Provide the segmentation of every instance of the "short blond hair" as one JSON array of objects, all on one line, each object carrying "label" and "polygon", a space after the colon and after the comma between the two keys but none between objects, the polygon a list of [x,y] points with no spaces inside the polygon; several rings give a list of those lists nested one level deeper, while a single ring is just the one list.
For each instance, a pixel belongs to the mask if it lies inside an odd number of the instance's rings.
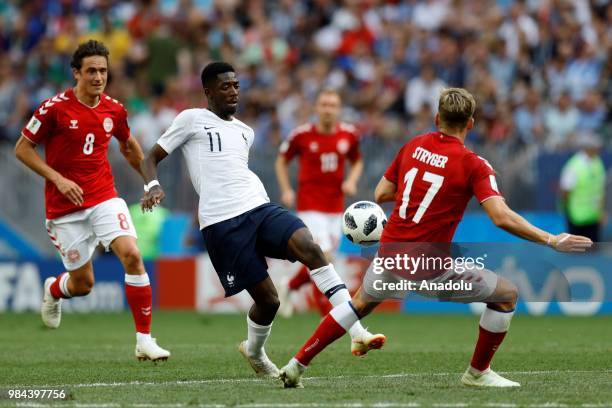
[{"label": "short blond hair", "polygon": [[438,107],[438,112],[442,126],[454,129],[461,129],[465,128],[468,122],[473,116],[476,106],[476,102],[473,96],[466,90],[462,88],[446,88],[441,92]]}]

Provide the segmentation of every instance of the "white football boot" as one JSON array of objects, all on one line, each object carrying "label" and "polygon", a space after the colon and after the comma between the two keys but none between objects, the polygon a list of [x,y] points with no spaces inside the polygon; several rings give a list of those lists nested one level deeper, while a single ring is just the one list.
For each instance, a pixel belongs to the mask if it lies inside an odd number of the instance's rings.
[{"label": "white football boot", "polygon": [[520,387],[520,383],[509,380],[501,376],[489,368],[481,373],[476,375],[468,366],[468,368],[460,379],[463,385],[474,387]]},{"label": "white football boot", "polygon": [[285,277],[281,280],[278,290],[278,294],[280,305],[278,312],[282,317],[287,318],[291,317],[293,315],[294,309],[293,305],[291,301],[289,285],[289,278]]},{"label": "white football boot", "polygon": [[43,290],[43,298],[41,306],[41,315],[43,323],[48,327],[54,329],[59,327],[61,320],[61,305],[62,299],[56,299],[51,295],[50,286],[55,282],[56,278],[54,277],[50,277],[45,280]]},{"label": "white football boot", "polygon": [[382,348],[386,341],[386,336],[383,334],[375,334],[369,333],[366,329],[362,333],[351,341],[351,353],[355,356],[361,357],[366,355],[368,351],[372,350],[376,350]]},{"label": "white football boot", "polygon": [[238,349],[241,354],[245,357],[255,372],[258,376],[262,377],[279,378],[279,370],[275,364],[270,360],[262,349],[262,355],[258,358],[250,357],[247,351],[247,340],[240,342]]},{"label": "white football boot", "polygon": [[170,357],[171,353],[157,345],[155,337],[138,341],[135,348],[135,354],[136,358],[140,361],[145,361],[150,360],[154,362],[161,361],[166,361]]},{"label": "white football boot", "polygon": [[306,367],[302,365],[294,358],[292,358],[287,365],[281,368],[279,377],[284,384],[284,388],[304,388],[303,384],[301,380]]}]

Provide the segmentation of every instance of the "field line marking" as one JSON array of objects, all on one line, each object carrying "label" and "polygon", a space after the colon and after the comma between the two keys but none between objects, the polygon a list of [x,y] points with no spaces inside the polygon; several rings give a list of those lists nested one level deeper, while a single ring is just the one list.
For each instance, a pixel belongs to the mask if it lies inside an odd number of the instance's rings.
[{"label": "field line marking", "polygon": [[[85,388],[108,387],[137,386],[157,386],[180,385],[197,385],[212,384],[235,383],[247,383],[270,382],[274,380],[270,379],[250,378],[242,378],[228,379],[221,378],[217,379],[163,381],[159,382],[141,381],[117,382],[109,382],[66,384],[24,385],[4,385],[3,388],[43,388],[47,387],[62,388]],[[439,376],[443,377],[450,376],[460,376],[463,372],[443,372],[439,373],[403,373],[359,376],[359,375],[320,376],[304,377],[304,380],[329,380],[363,378],[397,378],[422,377]],[[499,371],[500,374],[515,375],[539,375],[562,374],[599,373],[610,373],[612,370],[544,370],[542,371]]]}]

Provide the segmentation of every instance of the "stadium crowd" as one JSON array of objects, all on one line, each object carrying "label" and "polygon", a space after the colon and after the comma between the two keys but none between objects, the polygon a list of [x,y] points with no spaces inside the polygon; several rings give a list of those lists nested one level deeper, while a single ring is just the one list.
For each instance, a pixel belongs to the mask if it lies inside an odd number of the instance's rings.
[{"label": "stadium crowd", "polygon": [[322,86],[340,89],[346,104],[346,118],[358,124],[365,138],[399,139],[431,129],[438,91],[445,86],[467,87],[479,101],[478,124],[470,136],[470,144],[499,146],[506,151],[536,144],[547,150],[559,151],[570,147],[578,129],[591,129],[609,140],[611,131],[612,71],[612,4],[605,0],[339,0],[144,0],[131,2],[107,0],[23,0],[0,3],[0,139],[13,144],[36,104],[71,84],[69,58],[78,43],[91,37],[103,41],[110,47],[112,80],[107,92],[127,104],[132,130],[147,150],[165,129],[179,110],[204,103],[199,76],[202,65],[211,60],[222,59],[235,63],[240,68],[242,91],[241,118],[256,129],[259,149],[277,146],[293,127],[310,118],[314,95]]}]

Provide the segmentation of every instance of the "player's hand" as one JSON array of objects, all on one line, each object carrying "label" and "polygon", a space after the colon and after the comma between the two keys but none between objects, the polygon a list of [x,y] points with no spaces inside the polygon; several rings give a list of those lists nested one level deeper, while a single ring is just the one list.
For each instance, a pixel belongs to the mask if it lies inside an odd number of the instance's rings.
[{"label": "player's hand", "polygon": [[289,208],[293,208],[295,205],[295,192],[292,190],[287,190],[281,193],[281,202],[285,207]]},{"label": "player's hand", "polygon": [[83,191],[80,186],[71,180],[61,177],[55,183],[57,189],[75,205],[80,206],[84,204],[83,195]]},{"label": "player's hand", "polygon": [[160,204],[165,198],[165,194],[162,188],[158,185],[151,188],[149,192],[146,192],[141,202],[141,208],[143,212],[153,211],[154,207]]},{"label": "player's hand", "polygon": [[565,233],[563,233],[558,235],[550,237],[549,244],[551,247],[560,252],[584,252],[592,246],[593,242],[587,237]]},{"label": "player's hand", "polygon": [[356,183],[347,180],[343,182],[341,188],[343,193],[346,195],[351,197],[356,195],[357,191],[357,187]]}]

